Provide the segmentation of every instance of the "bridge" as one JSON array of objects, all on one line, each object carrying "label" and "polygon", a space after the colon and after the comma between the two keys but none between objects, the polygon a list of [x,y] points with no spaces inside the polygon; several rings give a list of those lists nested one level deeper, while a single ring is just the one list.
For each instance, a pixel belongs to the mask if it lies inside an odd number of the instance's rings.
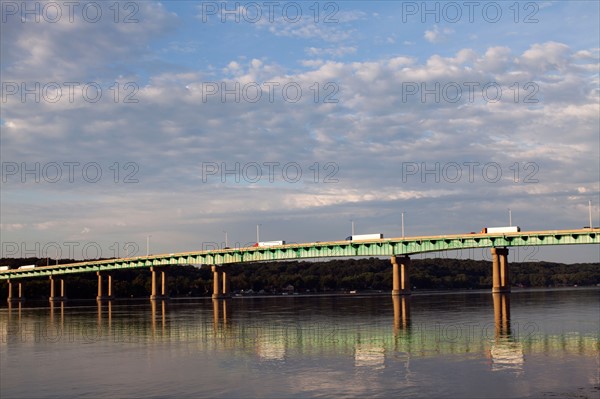
[{"label": "bridge", "polygon": [[[22,279],[49,276],[50,284],[50,301],[61,301],[66,299],[64,277],[70,274],[95,272],[98,277],[98,300],[112,299],[112,271],[136,268],[149,268],[152,273],[152,288],[151,299],[160,299],[166,297],[166,270],[168,266],[187,265],[202,265],[211,266],[213,274],[213,299],[229,298],[231,292],[228,275],[231,266],[244,263],[317,258],[359,257],[364,256],[377,257],[390,256],[393,276],[392,295],[410,295],[410,256],[423,253],[478,248],[490,248],[492,257],[493,293],[510,293],[510,278],[507,256],[510,247],[560,245],[600,244],[600,227],[568,230],[552,230],[506,233],[480,233],[392,238],[357,241],[343,241],[317,242],[260,247],[227,248],[211,250],[81,262],[28,269],[13,269],[0,272],[0,280],[8,281],[8,302],[22,300]],[[17,295],[13,295],[13,285],[16,281],[18,285]],[[60,287],[60,294],[56,288],[57,281]],[[158,282],[159,273],[161,277],[160,288]]]}]

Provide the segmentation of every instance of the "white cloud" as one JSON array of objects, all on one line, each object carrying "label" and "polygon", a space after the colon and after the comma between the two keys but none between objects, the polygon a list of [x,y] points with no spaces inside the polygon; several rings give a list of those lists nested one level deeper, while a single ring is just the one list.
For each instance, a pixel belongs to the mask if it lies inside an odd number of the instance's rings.
[{"label": "white cloud", "polygon": [[[144,242],[147,233],[164,252],[194,249],[198,242],[214,240],[215,232],[228,228],[232,240],[252,239],[252,227],[261,222],[275,236],[297,241],[343,236],[349,218],[360,218],[364,228],[393,235],[399,210],[409,209],[413,233],[469,231],[488,224],[509,205],[521,213],[524,227],[569,227],[578,220],[579,205],[598,192],[598,47],[577,47],[565,41],[533,41],[524,48],[498,40],[483,48],[466,45],[424,52],[408,36],[405,45],[381,43],[387,53],[370,53],[354,42],[357,26],[350,24],[262,25],[248,29],[262,39],[269,38],[284,43],[302,43],[298,54],[316,58],[285,64],[292,49],[278,46],[277,51],[244,51],[222,62],[209,58],[211,51],[178,51],[196,42],[163,37],[177,28],[177,17],[154,3],[142,2],[153,14],[151,24],[86,26],[81,24],[30,27],[9,23],[3,33],[2,74],[8,81],[116,79],[122,84],[119,102],[107,87],[101,102],[89,102],[79,96],[72,102],[22,102],[19,96],[9,97],[2,107],[2,161],[40,165],[39,174],[47,163],[79,162],[73,181],[69,183],[66,166],[58,183],[23,181],[18,173],[2,186],[2,231],[10,234],[9,240],[91,239]],[[233,176],[251,164],[262,165],[263,178],[254,183]],[[435,25],[425,36],[431,43],[440,43],[457,32]],[[134,91],[135,103],[125,103],[123,85],[142,73],[145,79]],[[99,164],[103,175],[97,183],[88,182],[80,166],[91,163]],[[292,184],[280,169],[291,162],[301,166],[302,178]],[[503,92],[497,103],[485,98],[481,88],[492,83]],[[501,166],[502,176],[497,182],[485,175],[484,166],[493,162]],[[163,43],[179,56],[187,55],[185,67],[166,57]],[[462,177],[453,182],[445,174],[454,163],[462,168]],[[230,173],[205,176],[208,164],[227,167]],[[273,182],[268,179],[266,162],[279,163]],[[343,15],[344,21],[364,23],[364,14]],[[257,86],[263,91],[259,100],[249,100]],[[296,101],[289,101],[299,86],[302,94]],[[138,183],[123,182],[132,172]],[[353,62],[343,62],[344,55],[352,55]],[[476,166],[469,181],[469,163]],[[547,214],[560,215],[549,223]],[[199,24],[208,33],[211,24]],[[524,183],[526,176],[539,182]],[[463,90],[459,100],[453,90]],[[333,176],[338,182],[323,181]]]},{"label": "white cloud", "polygon": [[114,23],[109,3],[102,4],[104,17],[94,24],[86,21],[81,13],[73,13],[74,18],[71,23],[67,17],[68,13],[56,23],[45,23],[42,18],[40,23],[22,23],[18,18],[8,18],[2,29],[3,41],[3,81],[47,82],[78,82],[101,81],[114,78],[112,69],[109,65],[114,63],[129,64],[136,64],[144,61],[148,53],[148,41],[175,28],[175,16],[165,10],[161,3],[143,2],[139,4],[139,23]]},{"label": "white cloud", "polygon": [[542,73],[555,70],[562,71],[568,64],[570,50],[566,44],[554,42],[548,42],[540,44],[534,44],[518,58],[517,63],[537,72]]},{"label": "white cloud", "polygon": [[306,53],[311,56],[320,56],[327,55],[333,57],[341,57],[350,54],[356,53],[357,49],[354,47],[340,46],[342,47],[328,48],[320,48],[312,47],[305,49]]},{"label": "white cloud", "polygon": [[455,32],[452,28],[446,28],[440,29],[437,24],[433,26],[432,30],[426,30],[424,34],[424,38],[428,41],[432,43],[437,43],[444,42],[449,36]]},{"label": "white cloud", "polygon": [[310,68],[316,68],[324,64],[324,61],[320,59],[316,59],[314,60],[302,60],[301,63],[304,66]]},{"label": "white cloud", "polygon": [[0,230],[3,230],[9,232],[20,230],[26,227],[26,224],[18,223],[14,223],[12,224],[0,224]]}]

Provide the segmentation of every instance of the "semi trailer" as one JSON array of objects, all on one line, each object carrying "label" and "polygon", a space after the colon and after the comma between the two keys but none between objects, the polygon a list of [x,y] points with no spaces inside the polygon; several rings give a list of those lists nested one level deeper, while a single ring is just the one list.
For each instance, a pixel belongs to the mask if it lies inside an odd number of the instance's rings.
[{"label": "semi trailer", "polygon": [[520,232],[520,227],[518,226],[510,226],[506,227],[486,227],[482,229],[481,234],[487,234],[506,233],[515,233]]}]

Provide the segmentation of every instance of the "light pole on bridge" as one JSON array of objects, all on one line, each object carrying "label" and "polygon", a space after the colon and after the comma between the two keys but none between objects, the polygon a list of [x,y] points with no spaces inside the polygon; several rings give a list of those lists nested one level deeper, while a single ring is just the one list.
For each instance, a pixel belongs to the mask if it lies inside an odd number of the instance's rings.
[{"label": "light pole on bridge", "polygon": [[146,256],[149,256],[150,240],[151,235],[147,235],[147,247]]},{"label": "light pole on bridge", "polygon": [[405,211],[402,211],[401,216],[401,226],[402,238],[406,237],[405,236],[404,223],[404,219]]}]

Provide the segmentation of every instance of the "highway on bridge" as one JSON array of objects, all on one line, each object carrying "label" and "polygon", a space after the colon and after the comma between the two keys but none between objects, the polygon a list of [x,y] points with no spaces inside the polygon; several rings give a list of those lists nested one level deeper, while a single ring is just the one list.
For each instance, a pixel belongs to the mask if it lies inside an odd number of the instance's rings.
[{"label": "highway on bridge", "polygon": [[0,272],[0,280],[9,280],[65,274],[99,272],[123,269],[183,265],[220,265],[287,260],[297,260],[313,258],[408,256],[422,253],[475,248],[504,248],[526,246],[600,244],[600,228],[588,229],[531,231],[512,233],[478,234],[463,234],[388,238],[360,241],[346,241],[314,242],[265,247],[253,247],[233,248],[163,254],[157,255],[89,261],[21,270],[16,269]]}]

